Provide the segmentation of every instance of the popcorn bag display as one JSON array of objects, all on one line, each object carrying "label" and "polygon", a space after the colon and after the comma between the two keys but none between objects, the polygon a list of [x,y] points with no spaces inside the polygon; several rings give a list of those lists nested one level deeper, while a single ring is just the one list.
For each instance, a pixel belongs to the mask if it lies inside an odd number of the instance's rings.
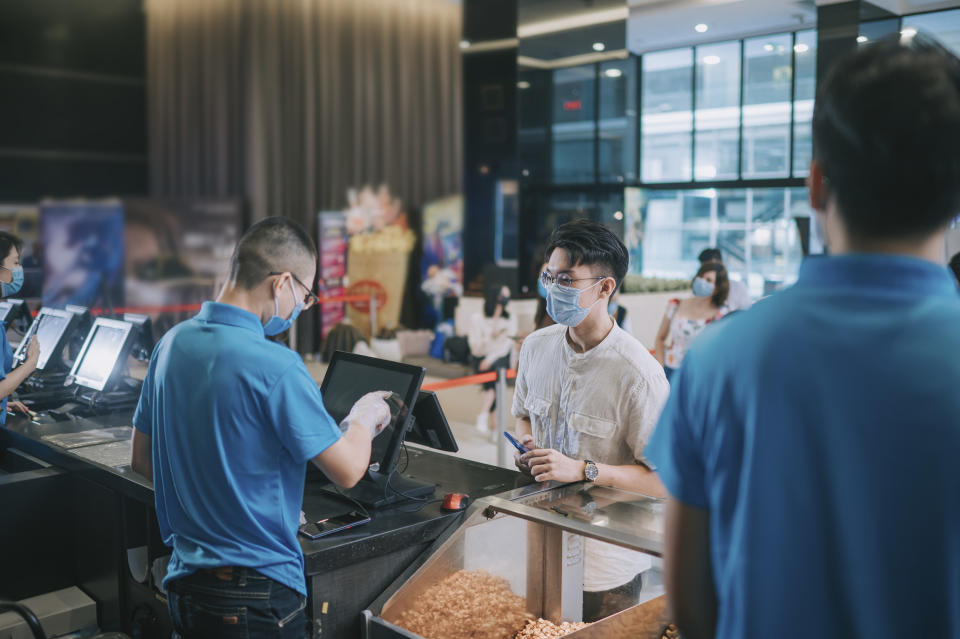
[{"label": "popcorn bag display", "polygon": [[[409,257],[415,243],[415,236],[408,226],[406,215],[399,200],[392,197],[386,186],[381,186],[375,193],[371,187],[348,191],[347,229],[349,238],[347,263],[348,295],[377,295],[377,329],[396,327],[399,323],[400,313],[408,271]],[[366,334],[370,332],[369,301],[351,303],[347,305],[347,317]]]}]

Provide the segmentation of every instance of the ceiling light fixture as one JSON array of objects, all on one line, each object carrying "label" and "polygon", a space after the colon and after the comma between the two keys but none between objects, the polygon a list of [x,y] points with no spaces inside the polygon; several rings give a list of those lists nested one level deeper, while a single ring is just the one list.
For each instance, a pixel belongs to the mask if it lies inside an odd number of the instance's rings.
[{"label": "ceiling light fixture", "polygon": [[708,25],[703,23],[702,23],[695,25],[694,30],[699,33],[704,33],[708,31]]},{"label": "ceiling light fixture", "polygon": [[906,28],[901,31],[902,36],[907,38],[911,38],[917,35],[917,29],[910,27],[912,28]]},{"label": "ceiling light fixture", "polygon": [[614,214],[614,218],[619,221],[623,220],[624,216],[622,211],[616,211]]},{"label": "ceiling light fixture", "polygon": [[517,88],[522,89],[529,89],[531,85],[530,86],[530,82],[526,81],[518,81],[517,84]]},{"label": "ceiling light fixture", "polygon": [[861,35],[857,37],[857,42],[861,44],[868,42],[869,38],[865,35]]},{"label": "ceiling light fixture", "polygon": [[773,52],[775,48],[773,44],[769,43],[766,43],[763,48],[767,52]]},{"label": "ceiling light fixture", "polygon": [[721,59],[718,55],[708,55],[703,58],[702,63],[709,65],[715,65],[720,63]]},{"label": "ceiling light fixture", "polygon": [[806,44],[801,43],[794,46],[794,48],[795,52],[801,54],[805,53],[809,51],[809,46]]},{"label": "ceiling light fixture", "polygon": [[605,50],[605,44],[602,42],[594,42],[592,46],[593,50],[599,52],[601,52]]},{"label": "ceiling light fixture", "polygon": [[611,68],[604,71],[604,75],[609,78],[618,78],[622,76],[622,70],[618,68]]},{"label": "ceiling light fixture", "polygon": [[461,40],[459,44],[460,49],[468,49],[470,46],[470,42],[467,40]]}]

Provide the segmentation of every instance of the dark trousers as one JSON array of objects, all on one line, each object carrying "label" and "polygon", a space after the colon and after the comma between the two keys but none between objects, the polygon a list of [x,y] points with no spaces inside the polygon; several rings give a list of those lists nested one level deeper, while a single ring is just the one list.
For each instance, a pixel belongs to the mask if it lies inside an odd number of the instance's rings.
[{"label": "dark trousers", "polygon": [[583,621],[592,623],[627,609],[637,604],[643,585],[643,573],[635,575],[633,580],[614,589],[596,592],[583,591]]},{"label": "dark trousers", "polygon": [[304,639],[308,631],[305,611],[306,599],[297,592],[249,568],[222,567],[198,572],[168,584],[168,604],[174,628],[174,639],[257,639],[261,638]]}]

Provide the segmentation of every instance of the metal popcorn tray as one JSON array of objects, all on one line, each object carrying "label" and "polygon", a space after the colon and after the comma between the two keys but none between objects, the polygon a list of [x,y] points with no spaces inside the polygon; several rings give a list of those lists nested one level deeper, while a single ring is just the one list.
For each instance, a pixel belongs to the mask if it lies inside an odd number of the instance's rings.
[{"label": "metal popcorn tray", "polygon": [[[659,557],[662,551],[664,503],[660,500],[626,491],[583,483],[563,485],[540,484],[476,501],[466,513],[462,524],[442,537],[364,613],[364,636],[368,639],[406,638],[451,639],[462,637],[513,639],[529,620],[543,619],[556,624],[581,622],[585,538],[590,538]],[[660,638],[667,623],[663,597],[658,597],[565,635],[574,638],[601,637]]]}]

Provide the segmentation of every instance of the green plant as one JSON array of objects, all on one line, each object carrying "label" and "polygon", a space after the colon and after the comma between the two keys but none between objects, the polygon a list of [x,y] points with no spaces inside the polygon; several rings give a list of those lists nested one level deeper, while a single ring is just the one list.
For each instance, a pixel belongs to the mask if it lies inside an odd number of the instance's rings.
[{"label": "green plant", "polygon": [[666,292],[686,290],[690,288],[690,281],[685,279],[650,278],[635,274],[629,274],[624,279],[621,290],[624,294],[639,293]]}]

